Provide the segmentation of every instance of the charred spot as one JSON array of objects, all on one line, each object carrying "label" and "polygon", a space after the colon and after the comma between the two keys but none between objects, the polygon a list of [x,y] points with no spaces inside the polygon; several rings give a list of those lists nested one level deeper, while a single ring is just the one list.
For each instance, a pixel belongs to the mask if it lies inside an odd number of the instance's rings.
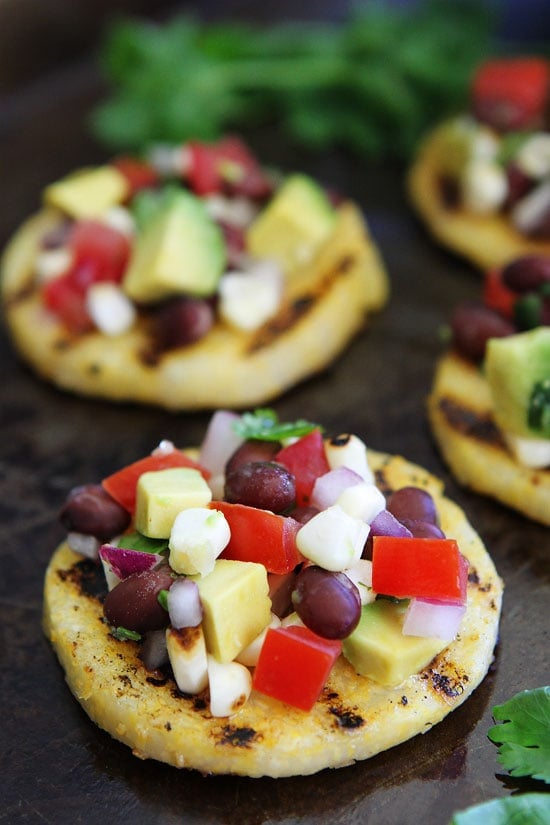
[{"label": "charred spot", "polygon": [[164,727],[166,731],[170,732],[172,729],[171,723],[169,721],[165,723]]},{"label": "charred spot", "polygon": [[403,695],[400,700],[400,704],[404,706],[407,706],[408,704],[408,699],[406,695]]},{"label": "charred spot", "polygon": [[148,674],[145,680],[150,684],[154,686],[161,687],[167,683],[169,676],[161,667],[152,671],[148,671]]},{"label": "charred spot", "polygon": [[479,576],[475,568],[471,568],[469,571],[468,576],[468,582],[477,586],[480,582]]},{"label": "charred spot", "polygon": [[325,273],[312,291],[301,296],[282,308],[276,315],[262,326],[253,337],[248,347],[248,352],[253,353],[272,344],[275,340],[293,327],[306,313],[310,311],[339,278],[344,276],[353,268],[355,261],[353,255],[345,255],[337,261],[331,269]]},{"label": "charred spot", "polygon": [[132,684],[131,680],[128,675],[124,674],[120,674],[118,678],[124,687],[131,688]]},{"label": "charred spot", "polygon": [[449,175],[439,175],[437,182],[437,186],[443,206],[449,211],[458,209],[461,204],[460,188],[457,180]]},{"label": "charred spot", "polygon": [[468,683],[468,677],[466,674],[460,675],[457,673],[451,676],[429,668],[429,670],[421,677],[426,680],[430,680],[431,685],[435,692],[442,694],[451,699],[458,697],[464,692],[464,683]]},{"label": "charred spot", "polygon": [[101,374],[102,370],[102,366],[97,363],[93,363],[88,366],[88,373],[93,376]]},{"label": "charred spot", "polygon": [[451,427],[462,434],[489,445],[506,449],[503,439],[493,420],[489,415],[481,416],[471,409],[462,405],[447,396],[439,400],[439,408]]},{"label": "charred spot", "polygon": [[192,649],[195,645],[202,631],[199,625],[196,627],[187,627],[178,629],[173,627],[170,629],[170,633],[173,640],[177,642],[178,646],[184,651]]},{"label": "charred spot", "polygon": [[359,714],[350,709],[334,704],[329,706],[329,711],[335,718],[339,727],[346,729],[356,729],[362,727],[365,723],[365,719]]},{"label": "charred spot", "polygon": [[261,736],[252,728],[248,727],[237,727],[233,725],[225,725],[222,730],[219,744],[239,748],[248,748],[254,743],[260,740]]},{"label": "charred spot", "polygon": [[12,294],[4,298],[4,306],[8,310],[27,300],[36,292],[36,288],[33,280],[23,286]]},{"label": "charred spot", "polygon": [[99,565],[91,559],[82,559],[73,565],[70,569],[57,571],[60,579],[64,582],[70,582],[76,586],[81,594],[93,599],[100,600],[105,596],[105,580]]},{"label": "charred spot", "polygon": [[61,338],[54,341],[53,347],[56,351],[61,352],[65,351],[69,349],[71,345],[71,341],[67,338]]}]

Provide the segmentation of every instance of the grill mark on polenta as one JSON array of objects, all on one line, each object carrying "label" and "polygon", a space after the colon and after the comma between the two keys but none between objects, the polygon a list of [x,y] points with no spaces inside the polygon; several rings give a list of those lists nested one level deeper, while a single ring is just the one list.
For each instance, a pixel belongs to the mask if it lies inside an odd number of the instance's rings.
[{"label": "grill mark on polenta", "polygon": [[227,724],[221,730],[218,744],[222,745],[226,745],[237,748],[250,748],[256,743],[262,741],[263,736],[253,728],[245,726],[239,727],[235,725]]},{"label": "grill mark on polenta", "polygon": [[480,415],[474,410],[448,396],[444,396],[439,400],[438,405],[440,410],[450,427],[462,434],[489,445],[505,449],[505,444],[501,434],[490,415]]},{"label": "grill mark on polenta", "polygon": [[74,564],[71,568],[64,570],[58,570],[57,573],[61,581],[65,582],[69,581],[76,586],[81,594],[93,600],[100,601],[105,594],[105,586],[99,571],[98,565],[90,559],[82,559]]},{"label": "grill mark on polenta", "polygon": [[422,675],[422,679],[428,681],[430,686],[435,693],[442,694],[450,699],[455,699],[462,695],[469,680],[468,674],[461,672],[452,664],[453,672],[449,674],[440,671],[433,668],[428,668]]},{"label": "grill mark on polenta", "polygon": [[353,268],[355,261],[353,256],[348,254],[343,256],[332,268],[320,278],[315,288],[286,305],[271,319],[260,328],[252,338],[247,348],[247,353],[251,354],[271,345],[276,339],[286,333],[321,300],[339,278],[343,277]]}]

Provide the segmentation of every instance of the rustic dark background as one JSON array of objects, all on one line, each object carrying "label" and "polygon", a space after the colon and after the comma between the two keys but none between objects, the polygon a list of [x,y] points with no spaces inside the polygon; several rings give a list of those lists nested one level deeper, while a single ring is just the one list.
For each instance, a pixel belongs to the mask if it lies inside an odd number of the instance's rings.
[{"label": "rustic dark background", "polygon": [[[0,822],[54,823],[238,823],[249,825],[284,823],[403,825],[417,821],[446,825],[454,811],[497,796],[538,788],[537,783],[510,779],[499,771],[495,748],[486,737],[493,705],[548,680],[549,531],[459,487],[450,478],[433,445],[423,412],[435,360],[441,350],[439,333],[456,301],[479,294],[479,276],[470,266],[434,245],[408,208],[404,192],[404,168],[391,164],[371,165],[335,152],[312,156],[286,145],[269,133],[250,137],[265,161],[289,169],[302,168],[359,200],[384,255],[392,280],[392,301],[333,368],[286,394],[274,405],[282,418],[305,416],[322,422],[330,433],[346,429],[360,433],[373,448],[400,453],[440,474],[485,541],[507,586],[495,668],[469,701],[429,733],[359,765],[311,777],[280,780],[201,776],[138,760],[90,722],[70,694],[40,627],[43,573],[50,554],[63,535],[55,515],[70,486],[98,479],[148,451],[164,436],[182,444],[199,442],[209,414],[172,414],[153,409],[89,401],[66,395],[36,378],[15,356],[4,330],[0,330],[1,377],[0,516]],[[20,221],[39,206],[41,187],[77,166],[106,159],[106,152],[90,136],[86,116],[104,91],[94,60],[94,47],[112,13],[129,11],[162,18],[175,4],[159,2],[71,0],[0,0],[0,245],[4,244]],[[348,3],[268,3],[211,1],[192,5],[208,18],[275,19],[288,15],[341,17]],[[501,32],[521,34],[529,41],[540,36],[548,22],[544,1],[519,4],[524,13],[517,19],[505,3]]]}]

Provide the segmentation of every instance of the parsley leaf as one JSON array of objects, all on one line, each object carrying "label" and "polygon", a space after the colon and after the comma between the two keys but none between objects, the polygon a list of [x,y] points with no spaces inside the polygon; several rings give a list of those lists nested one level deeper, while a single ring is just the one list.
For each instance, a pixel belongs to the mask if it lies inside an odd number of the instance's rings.
[{"label": "parsley leaf", "polygon": [[299,418],[296,422],[280,423],[275,411],[268,408],[262,408],[242,415],[234,424],[235,431],[245,439],[253,439],[267,441],[282,441],[289,438],[300,437],[306,435],[315,429],[321,429],[318,425]]},{"label": "parsley leaf", "polygon": [[530,793],[521,795],[496,799],[477,805],[455,814],[449,825],[548,825],[550,812],[550,795],[542,793]]},{"label": "parsley leaf", "polygon": [[494,708],[493,713],[494,719],[504,722],[490,728],[488,732],[489,739],[500,746],[498,760],[514,777],[528,776],[550,783],[550,686],[520,692],[505,703]]}]

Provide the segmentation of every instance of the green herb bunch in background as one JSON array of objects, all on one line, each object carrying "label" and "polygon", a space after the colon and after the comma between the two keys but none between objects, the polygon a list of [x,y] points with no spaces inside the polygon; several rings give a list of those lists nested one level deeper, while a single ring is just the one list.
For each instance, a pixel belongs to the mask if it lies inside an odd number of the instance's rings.
[{"label": "green herb bunch in background", "polygon": [[422,133],[436,120],[465,106],[469,80],[475,65],[490,54],[492,46],[492,17],[482,0],[423,0],[416,6],[398,7],[375,1],[361,6],[344,23],[281,23],[266,27],[228,23],[206,24],[182,15],[163,25],[128,19],[112,25],[101,47],[100,60],[111,94],[93,113],[92,127],[97,137],[110,148],[140,150],[155,142],[181,142],[188,139],[215,140],[227,131],[276,124],[286,139],[308,148],[322,149],[338,146],[352,150],[365,157],[408,157]]}]

